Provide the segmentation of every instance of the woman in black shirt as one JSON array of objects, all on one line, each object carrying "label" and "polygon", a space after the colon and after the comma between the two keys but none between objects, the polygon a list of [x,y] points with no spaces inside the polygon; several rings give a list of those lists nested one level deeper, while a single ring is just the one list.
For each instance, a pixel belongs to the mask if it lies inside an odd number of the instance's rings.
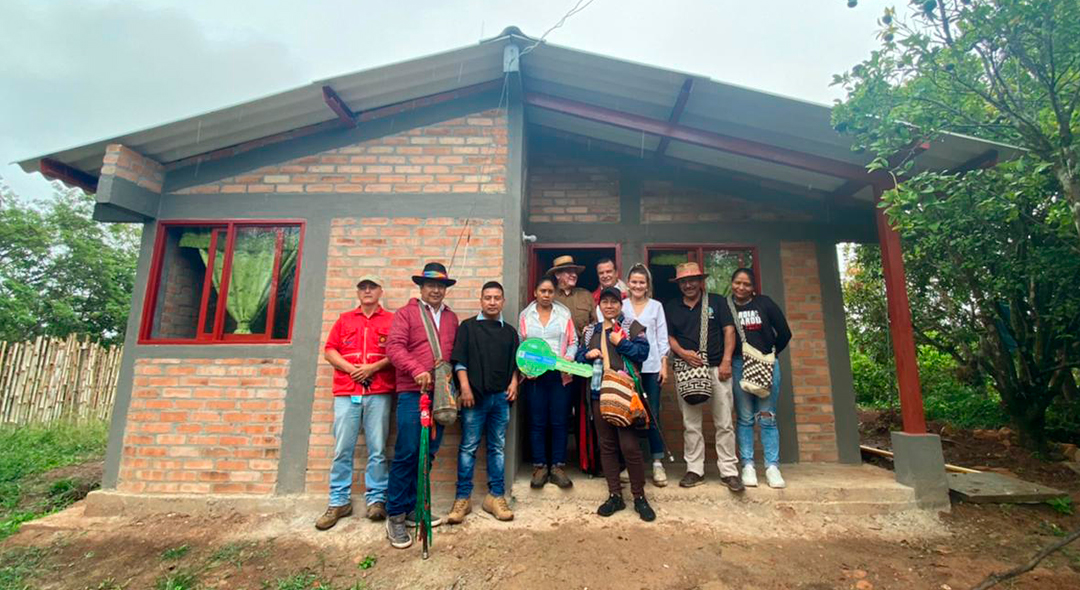
[{"label": "woman in black shirt", "polygon": [[[774,488],[782,488],[786,486],[779,469],[779,436],[775,415],[780,386],[780,372],[778,359],[773,365],[773,376],[771,392],[768,397],[763,398],[745,391],[740,385],[743,374],[742,338],[737,335],[737,342],[732,360],[733,388],[737,417],[736,434],[740,458],[743,466],[741,473],[744,486],[757,487],[757,477],[754,465],[754,419],[759,423],[768,485]],[[741,325],[747,342],[765,355],[773,351],[777,355],[785,349],[791,338],[791,333],[784,314],[772,299],[764,295],[755,294],[755,279],[753,271],[748,268],[739,268],[733,273],[731,281],[732,299],[736,313],[735,321]]]}]

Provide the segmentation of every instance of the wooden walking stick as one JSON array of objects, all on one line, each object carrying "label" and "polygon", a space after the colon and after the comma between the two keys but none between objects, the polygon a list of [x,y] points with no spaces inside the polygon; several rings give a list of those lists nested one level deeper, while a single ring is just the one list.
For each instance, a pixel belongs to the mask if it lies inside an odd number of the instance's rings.
[{"label": "wooden walking stick", "polygon": [[430,470],[431,466],[430,453],[430,441],[434,435],[432,414],[431,412],[432,404],[430,396],[426,392],[421,394],[420,403],[420,417],[421,427],[419,451],[419,462],[417,492],[417,502],[415,507],[417,534],[420,538],[422,547],[422,558],[426,560],[429,556],[429,545],[432,534]]}]

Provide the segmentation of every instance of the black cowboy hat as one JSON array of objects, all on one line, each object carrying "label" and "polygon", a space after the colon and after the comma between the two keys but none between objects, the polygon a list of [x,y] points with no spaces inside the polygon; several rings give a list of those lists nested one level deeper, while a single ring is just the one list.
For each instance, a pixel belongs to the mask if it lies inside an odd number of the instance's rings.
[{"label": "black cowboy hat", "polygon": [[420,285],[427,281],[433,281],[444,284],[447,287],[453,286],[457,281],[449,278],[446,267],[442,264],[437,262],[430,262],[425,264],[423,271],[420,275],[415,275],[411,277],[415,284]]}]

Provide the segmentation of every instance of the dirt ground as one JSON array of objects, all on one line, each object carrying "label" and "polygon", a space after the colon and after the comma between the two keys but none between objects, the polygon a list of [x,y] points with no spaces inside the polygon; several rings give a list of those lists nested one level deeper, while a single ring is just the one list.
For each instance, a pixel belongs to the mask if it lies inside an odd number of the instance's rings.
[{"label": "dirt ground", "polygon": [[[0,544],[0,572],[17,571],[28,588],[98,590],[167,588],[165,581],[191,575],[199,585],[173,585],[172,589],[272,589],[313,588],[318,581],[333,589],[386,588],[616,588],[727,589],[746,588],[859,589],[958,589],[971,587],[990,572],[1009,569],[1080,525],[1080,514],[1065,514],[1048,505],[992,505],[954,504],[951,514],[902,514],[866,516],[829,516],[776,507],[746,513],[689,503],[657,505],[658,520],[647,525],[629,509],[606,520],[592,513],[594,507],[568,501],[542,513],[521,511],[513,524],[497,522],[477,509],[463,526],[437,528],[430,560],[421,560],[418,546],[402,551],[389,548],[381,525],[352,516],[322,534],[311,526],[316,514],[210,517],[176,513],[137,518],[83,516],[81,503],[64,512],[26,525],[19,533]],[[1033,465],[1031,456],[1016,455],[999,441],[997,450],[982,444],[987,438],[961,432],[949,446],[962,447],[968,438],[979,439],[985,462],[1072,492],[1074,503],[1080,500],[1080,481],[1051,463]],[[1080,545],[1053,554],[1034,571],[1000,588],[1080,589]],[[879,417],[866,415],[867,444],[877,444],[871,435]],[[4,586],[4,573],[0,573],[0,590],[24,586]],[[305,579],[307,586],[288,584]]]}]

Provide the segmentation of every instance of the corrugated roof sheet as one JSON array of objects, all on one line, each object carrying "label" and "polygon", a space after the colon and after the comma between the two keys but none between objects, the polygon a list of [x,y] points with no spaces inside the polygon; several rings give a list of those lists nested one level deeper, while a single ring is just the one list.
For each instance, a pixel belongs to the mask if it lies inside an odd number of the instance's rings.
[{"label": "corrugated roof sheet", "polygon": [[[849,140],[832,130],[829,106],[710,80],[704,77],[544,43],[531,48],[521,59],[526,91],[541,93],[666,121],[687,76],[695,78],[695,84],[679,124],[861,165],[868,163],[868,155],[851,152]],[[309,85],[144,130],[22,160],[18,163],[28,172],[37,170],[39,159],[50,157],[90,173],[98,173],[106,144],[121,143],[160,162],[167,163],[336,118],[323,101],[321,86],[330,85],[355,113],[500,78],[504,45],[512,41],[525,49],[536,41],[509,29],[500,36],[475,45],[314,82]],[[831,190],[843,184],[841,179],[674,141],[667,150],[674,157],[810,189]],[[529,106],[525,114],[530,123],[652,152],[659,143],[657,137]],[[959,165],[990,149],[998,149],[1002,160],[1016,156],[1017,149],[957,135],[942,137],[917,160],[919,169],[948,169]]]}]

